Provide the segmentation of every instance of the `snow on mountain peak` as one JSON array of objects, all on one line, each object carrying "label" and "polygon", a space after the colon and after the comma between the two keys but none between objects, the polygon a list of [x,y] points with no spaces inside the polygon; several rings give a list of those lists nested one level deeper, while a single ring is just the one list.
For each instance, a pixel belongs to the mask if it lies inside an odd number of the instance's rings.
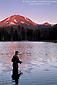
[{"label": "snow on mountain peak", "polygon": [[16,18],[15,20],[14,18],[14,22],[17,22]]},{"label": "snow on mountain peak", "polygon": [[15,23],[14,22],[10,22],[10,25],[14,25]]},{"label": "snow on mountain peak", "polygon": [[9,23],[7,20],[7,25]]},{"label": "snow on mountain peak", "polygon": [[27,18],[23,16],[17,15],[13,15],[9,17],[0,22],[0,26],[12,26],[17,25],[15,26],[19,25],[24,26],[26,28],[36,28],[37,25],[39,25],[35,23],[28,18]]},{"label": "snow on mountain peak", "polygon": [[25,18],[26,20],[26,17]]},{"label": "snow on mountain peak", "polygon": [[28,21],[30,20],[25,17],[25,20]]},{"label": "snow on mountain peak", "polygon": [[25,22],[21,21],[22,24],[25,24],[23,23]]},{"label": "snow on mountain peak", "polygon": [[6,22],[10,20],[10,18],[9,16],[6,20]]}]

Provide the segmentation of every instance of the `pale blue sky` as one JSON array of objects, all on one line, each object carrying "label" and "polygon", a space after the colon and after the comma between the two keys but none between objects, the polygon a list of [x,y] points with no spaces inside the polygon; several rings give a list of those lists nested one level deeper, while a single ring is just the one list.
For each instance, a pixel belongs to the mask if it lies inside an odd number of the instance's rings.
[{"label": "pale blue sky", "polygon": [[[0,21],[10,16],[14,15],[14,14],[16,14],[30,18],[31,20],[33,20],[34,22],[36,22],[36,23],[44,23],[44,22],[48,22],[54,24],[54,23],[57,23],[57,2],[56,3],[53,3],[49,5],[29,5],[28,3],[23,3],[22,0],[0,0]],[[50,0],[50,1],[54,1],[54,0]],[[48,2],[49,0],[47,0]],[[42,0],[41,1],[42,1]],[[56,1],[56,0],[55,1]]]}]

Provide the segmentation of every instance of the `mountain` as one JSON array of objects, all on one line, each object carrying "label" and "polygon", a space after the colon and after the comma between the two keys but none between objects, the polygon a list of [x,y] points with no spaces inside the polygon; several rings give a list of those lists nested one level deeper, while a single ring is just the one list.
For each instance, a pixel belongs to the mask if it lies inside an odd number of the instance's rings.
[{"label": "mountain", "polygon": [[50,28],[54,25],[47,23],[49,22],[46,22],[42,24],[38,24],[37,28],[40,28],[38,29],[43,28]]},{"label": "mountain", "polygon": [[52,25],[50,24],[47,22],[46,22],[42,25]]},{"label": "mountain", "polygon": [[49,28],[55,25],[50,24],[47,22],[46,22],[42,24],[37,24],[33,22],[33,21],[26,17],[18,15],[13,15],[5,19],[0,22],[0,27],[7,27],[12,26],[16,28],[19,24],[22,28],[22,26],[25,28],[40,28],[38,29],[45,28]]},{"label": "mountain", "polygon": [[30,20],[30,19],[23,16],[17,15],[13,15],[9,17],[0,22],[0,25],[1,27],[6,26],[16,26],[20,25],[25,27],[26,28],[36,28],[37,26],[37,24]]}]

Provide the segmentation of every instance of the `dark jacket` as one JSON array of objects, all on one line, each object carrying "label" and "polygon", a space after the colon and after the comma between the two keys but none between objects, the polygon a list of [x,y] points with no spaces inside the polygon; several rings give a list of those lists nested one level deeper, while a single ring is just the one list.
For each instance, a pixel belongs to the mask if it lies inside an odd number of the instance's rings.
[{"label": "dark jacket", "polygon": [[17,55],[14,55],[12,59],[13,65],[13,69],[16,68],[18,69],[18,63],[22,64],[20,63],[22,63],[19,59]]}]

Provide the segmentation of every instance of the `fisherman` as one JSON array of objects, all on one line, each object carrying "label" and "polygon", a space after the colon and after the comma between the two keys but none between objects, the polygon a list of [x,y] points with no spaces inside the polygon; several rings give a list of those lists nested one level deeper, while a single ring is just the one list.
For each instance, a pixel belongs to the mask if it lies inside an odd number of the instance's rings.
[{"label": "fisherman", "polygon": [[21,63],[23,62],[19,60],[18,56],[19,52],[17,51],[16,50],[15,54],[12,59],[13,65],[13,77],[16,79],[18,76],[18,63],[22,64]]}]

